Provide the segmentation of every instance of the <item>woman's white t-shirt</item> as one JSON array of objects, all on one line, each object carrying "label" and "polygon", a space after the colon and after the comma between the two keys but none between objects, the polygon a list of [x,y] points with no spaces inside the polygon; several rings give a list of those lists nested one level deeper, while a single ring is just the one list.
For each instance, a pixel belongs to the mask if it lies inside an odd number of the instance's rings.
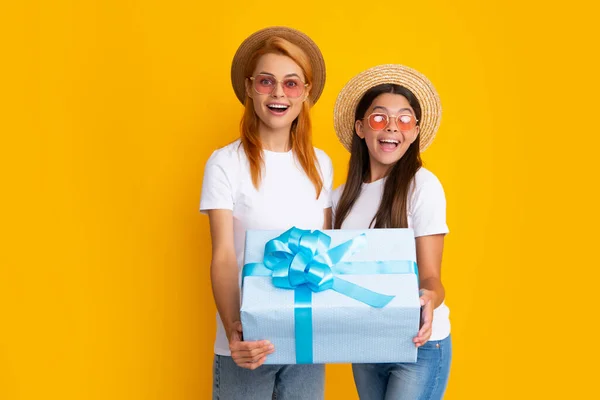
[{"label": "woman's white t-shirt", "polygon": [[[324,209],[331,207],[331,195],[333,179],[333,172],[331,160],[323,151],[315,148],[317,158],[324,186],[321,194],[317,197],[315,188],[305,173],[292,151],[280,153],[263,150],[264,166],[261,183],[258,190],[253,186],[249,163],[240,140],[215,151],[206,163],[202,188],[200,211],[204,213],[211,209],[225,209],[232,210],[233,217],[234,247],[240,273],[243,265],[246,229],[285,230],[293,226],[303,229],[323,229],[324,221]],[[228,342],[221,319],[217,313],[217,332],[214,350],[218,355],[230,355]]]},{"label": "woman's white t-shirt", "polygon": [[[449,232],[446,222],[446,201],[442,185],[435,175],[424,168],[420,168],[416,175],[409,193],[408,212],[408,227],[413,229],[416,237],[438,234],[445,234]],[[341,229],[368,229],[379,207],[383,193],[385,178],[371,183],[364,183],[358,198],[342,224]],[[449,308],[442,301],[442,304],[434,310],[434,317],[432,325],[432,334],[430,340],[442,340],[450,334]],[[332,197],[333,205],[333,217],[335,221],[335,213],[344,185],[335,190]]]}]

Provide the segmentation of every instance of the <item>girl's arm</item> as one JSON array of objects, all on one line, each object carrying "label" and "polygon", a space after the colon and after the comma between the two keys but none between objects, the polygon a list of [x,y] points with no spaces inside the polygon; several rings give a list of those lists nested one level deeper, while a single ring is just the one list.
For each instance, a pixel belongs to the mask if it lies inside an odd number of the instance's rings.
[{"label": "girl's arm", "polygon": [[432,235],[419,237],[416,238],[417,262],[419,270],[420,284],[420,288],[428,290],[431,292],[433,308],[437,308],[443,301],[445,297],[445,291],[441,281],[441,268],[444,240],[445,234]]},{"label": "girl's arm", "polygon": [[443,301],[445,297],[445,291],[441,281],[441,267],[444,239],[445,234],[437,234],[435,235],[422,236],[416,238],[417,261],[419,272],[420,299],[422,308],[422,325],[417,336],[412,340],[418,348],[430,339],[433,317],[433,310],[439,306]]}]

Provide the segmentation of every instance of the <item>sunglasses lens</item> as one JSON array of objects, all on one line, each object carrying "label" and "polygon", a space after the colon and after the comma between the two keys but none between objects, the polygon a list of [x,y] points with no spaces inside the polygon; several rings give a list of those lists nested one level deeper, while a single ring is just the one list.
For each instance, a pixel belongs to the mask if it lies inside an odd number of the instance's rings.
[{"label": "sunglasses lens", "polygon": [[385,129],[388,124],[388,116],[384,114],[378,114],[374,113],[369,116],[368,121],[370,127],[374,130],[381,130]]},{"label": "sunglasses lens", "polygon": [[[259,74],[253,79],[255,91],[261,94],[272,94],[279,82],[272,76]],[[303,82],[298,78],[287,78],[282,81],[282,87],[285,95],[290,98],[299,98],[304,92],[305,87]]]},{"label": "sunglasses lens", "polygon": [[303,94],[304,90],[304,83],[300,79],[296,78],[287,78],[282,82],[284,92],[287,97],[292,98],[298,98]]},{"label": "sunglasses lens", "polygon": [[254,79],[254,87],[257,92],[261,94],[270,94],[273,90],[277,83],[274,77],[267,75],[257,75]]},{"label": "sunglasses lens", "polygon": [[410,115],[402,115],[398,116],[397,121],[398,127],[400,131],[408,131],[414,128],[416,124],[416,120]]}]

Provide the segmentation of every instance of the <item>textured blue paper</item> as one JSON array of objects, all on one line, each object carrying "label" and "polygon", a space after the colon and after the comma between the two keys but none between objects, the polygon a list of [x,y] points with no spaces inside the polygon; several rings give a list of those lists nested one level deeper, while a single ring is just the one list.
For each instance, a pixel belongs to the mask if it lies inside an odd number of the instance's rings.
[{"label": "textured blue paper", "polygon": [[[377,292],[396,296],[385,308],[377,309],[331,290],[312,294],[313,346],[313,363],[416,362],[417,352],[411,339],[418,333],[420,308],[418,296],[418,284],[416,274],[361,275],[338,275],[339,278],[347,280]],[[269,340],[275,345],[275,352],[267,358],[267,364],[295,364],[294,290],[279,289],[274,287],[269,277],[251,277],[244,278],[241,314],[245,340]],[[379,229],[375,230],[340,230],[322,231],[332,238],[332,247],[363,233],[367,234],[367,247],[351,257],[346,261],[395,260],[416,260],[414,232],[409,229]],[[282,233],[282,231],[250,231],[246,234],[245,263],[262,262],[265,243]]]}]

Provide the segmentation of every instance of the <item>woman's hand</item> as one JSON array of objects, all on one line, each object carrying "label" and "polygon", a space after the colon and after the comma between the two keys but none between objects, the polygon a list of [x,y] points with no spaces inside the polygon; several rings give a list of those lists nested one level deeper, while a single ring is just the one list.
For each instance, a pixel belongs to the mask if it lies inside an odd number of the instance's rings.
[{"label": "woman's hand", "polygon": [[433,297],[434,293],[432,291],[425,289],[421,289],[420,292],[421,316],[421,327],[417,335],[413,340],[417,348],[421,346],[427,342],[431,336],[432,330],[433,313],[434,307]]},{"label": "woman's hand", "polygon": [[229,339],[229,346],[232,358],[237,365],[241,367],[253,370],[259,367],[266,361],[266,356],[274,352],[274,347],[268,340],[256,341],[243,341],[242,336],[242,326],[240,321],[235,321],[228,335]]}]

